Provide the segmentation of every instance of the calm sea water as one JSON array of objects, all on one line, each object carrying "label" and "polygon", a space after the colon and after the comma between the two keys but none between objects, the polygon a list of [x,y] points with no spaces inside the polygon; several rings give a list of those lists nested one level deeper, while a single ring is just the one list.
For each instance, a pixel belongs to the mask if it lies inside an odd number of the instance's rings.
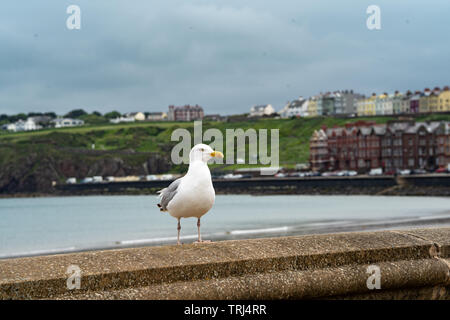
[{"label": "calm sea water", "polygon": [[[94,249],[99,248],[111,248],[172,243],[176,242],[176,219],[158,210],[156,196],[86,196],[80,197],[30,198],[0,199],[0,258]],[[428,226],[450,226],[450,198],[358,196],[261,196],[239,195],[219,195],[212,210],[202,218],[202,234],[204,239],[220,240],[317,233],[398,228]],[[182,219],[182,241],[186,243],[193,242],[196,238],[196,219]]]}]

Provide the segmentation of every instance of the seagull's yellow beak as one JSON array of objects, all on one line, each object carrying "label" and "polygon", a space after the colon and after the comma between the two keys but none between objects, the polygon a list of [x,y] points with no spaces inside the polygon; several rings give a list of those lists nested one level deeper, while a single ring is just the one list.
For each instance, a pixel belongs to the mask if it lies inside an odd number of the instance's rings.
[{"label": "seagull's yellow beak", "polygon": [[210,155],[213,157],[224,158],[224,156],[222,152],[218,151],[213,151]]}]

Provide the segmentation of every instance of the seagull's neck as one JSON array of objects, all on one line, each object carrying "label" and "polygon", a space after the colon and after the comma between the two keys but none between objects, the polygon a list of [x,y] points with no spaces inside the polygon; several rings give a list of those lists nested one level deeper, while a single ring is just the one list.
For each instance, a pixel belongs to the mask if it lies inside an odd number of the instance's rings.
[{"label": "seagull's neck", "polygon": [[189,175],[194,174],[198,174],[199,172],[203,172],[208,174],[209,178],[210,176],[210,172],[206,162],[201,161],[194,161],[190,163],[189,166],[187,174]]}]

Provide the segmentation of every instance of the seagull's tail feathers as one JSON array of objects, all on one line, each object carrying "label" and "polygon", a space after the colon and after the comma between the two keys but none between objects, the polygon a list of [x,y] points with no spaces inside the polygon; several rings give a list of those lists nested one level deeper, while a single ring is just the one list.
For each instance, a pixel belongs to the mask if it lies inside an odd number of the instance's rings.
[{"label": "seagull's tail feathers", "polygon": [[168,188],[164,188],[156,192],[158,194],[158,198],[160,199],[159,203],[156,205],[161,209],[159,210],[163,212],[166,211],[168,210],[161,204],[161,200],[163,196],[165,191]]}]

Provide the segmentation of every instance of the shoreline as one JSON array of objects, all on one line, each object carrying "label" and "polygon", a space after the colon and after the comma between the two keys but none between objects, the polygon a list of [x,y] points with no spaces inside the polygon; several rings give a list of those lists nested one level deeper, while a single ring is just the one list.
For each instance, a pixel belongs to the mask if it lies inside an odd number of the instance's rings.
[{"label": "shoreline", "polygon": [[[360,188],[356,190],[343,189],[337,190],[334,188],[328,188],[320,190],[314,189],[309,190],[275,189],[253,190],[237,189],[239,190],[216,190],[216,195],[239,195],[243,194],[256,196],[281,195],[313,195],[322,196],[331,195],[349,196],[356,195],[379,196],[428,197],[450,197],[450,187],[404,186],[395,188],[372,188],[368,189]],[[141,195],[157,195],[158,188],[154,189],[124,190],[119,192],[115,191],[112,192],[108,191],[74,192],[30,193],[22,193],[0,194],[0,199],[29,198],[43,198],[60,197],[83,196],[118,196]]]}]

